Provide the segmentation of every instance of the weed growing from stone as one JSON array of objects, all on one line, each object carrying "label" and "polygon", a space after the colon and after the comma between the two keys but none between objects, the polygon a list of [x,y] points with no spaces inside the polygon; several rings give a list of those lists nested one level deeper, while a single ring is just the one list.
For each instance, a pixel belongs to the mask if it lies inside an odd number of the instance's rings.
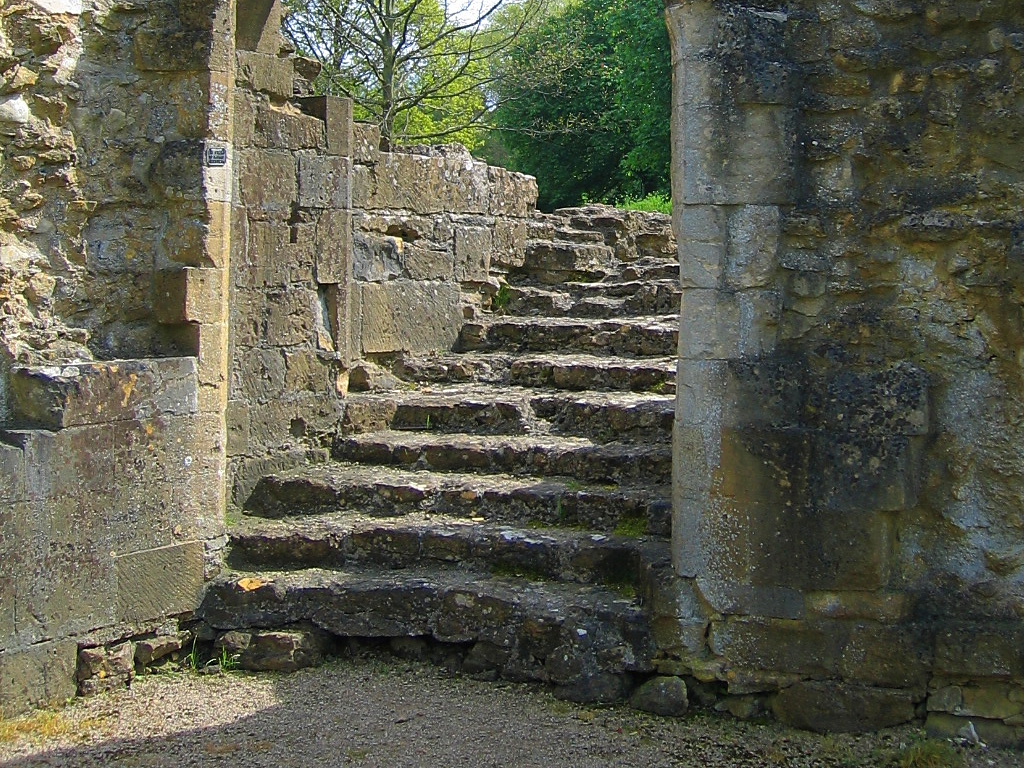
[{"label": "weed growing from stone", "polygon": [[500,287],[496,294],[492,297],[491,304],[493,311],[500,313],[504,313],[512,298],[511,290],[508,285],[503,283]]}]

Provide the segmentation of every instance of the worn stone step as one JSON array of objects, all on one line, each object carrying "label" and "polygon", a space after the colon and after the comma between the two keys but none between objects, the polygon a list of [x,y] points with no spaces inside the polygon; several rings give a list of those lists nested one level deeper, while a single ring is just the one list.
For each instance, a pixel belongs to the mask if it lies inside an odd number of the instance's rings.
[{"label": "worn stone step", "polygon": [[524,352],[577,352],[648,357],[668,357],[676,354],[678,342],[678,319],[672,315],[614,320],[600,319],[495,317],[465,324],[460,335],[459,348],[464,351],[485,350],[500,350]]},{"label": "worn stone step", "polygon": [[642,281],[668,279],[678,280],[680,275],[679,263],[673,262],[655,262],[653,263],[635,263],[623,269],[620,274],[623,280],[630,281],[638,280]]},{"label": "worn stone step", "polygon": [[620,440],[670,441],[675,410],[675,398],[670,395],[648,394],[625,392],[589,392],[576,394],[564,392],[540,392],[531,397],[533,412],[540,418],[547,420],[552,431],[562,434],[585,436],[601,442]]},{"label": "worn stone step", "polygon": [[274,520],[247,518],[230,530],[230,565],[240,568],[327,568],[371,564],[391,569],[441,565],[504,575],[517,574],[540,579],[612,586],[623,591],[638,591],[647,578],[648,563],[668,560],[669,544],[663,540],[550,529],[525,529],[436,516],[412,515],[396,519],[382,519],[350,514],[333,514],[300,519]]},{"label": "worn stone step", "polygon": [[261,478],[244,506],[248,515],[271,518],[326,514],[347,510],[380,517],[401,516],[414,513],[435,514],[517,525],[581,526],[597,532],[612,532],[616,529],[667,537],[671,529],[670,490],[664,485],[625,484],[621,485],[598,485],[567,478],[525,478],[502,474],[438,473],[381,466],[328,463],[272,474]]},{"label": "worn stone step", "polygon": [[348,568],[236,573],[213,580],[196,615],[217,633],[310,624],[334,636],[364,638],[427,637],[448,643],[472,644],[462,669],[468,672],[490,672],[510,681],[536,681],[554,684],[558,695],[578,701],[618,701],[627,696],[633,684],[631,674],[651,672],[656,652],[647,619],[638,601],[602,587],[504,577],[453,569],[425,569],[384,572]]},{"label": "worn stone step", "polygon": [[335,460],[357,463],[386,465],[436,471],[481,472],[542,476],[568,476],[580,481],[604,483],[639,482],[667,485],[671,480],[671,449],[666,443],[615,443],[597,444],[586,438],[537,435],[523,437],[417,433],[387,431],[337,438],[333,450]]},{"label": "worn stone step", "polygon": [[662,394],[675,394],[676,362],[674,358],[642,359],[580,355],[529,355],[515,358],[509,368],[509,382],[515,386],[543,387],[581,391],[586,390],[613,390],[651,392]]},{"label": "worn stone step", "polygon": [[427,384],[487,383],[505,385],[509,383],[509,370],[516,356],[508,353],[480,353],[444,354],[421,356],[409,355],[395,362],[392,369],[394,374],[404,381]]},{"label": "worn stone step", "polygon": [[[565,292],[527,285],[513,286],[509,289],[510,300],[503,310],[504,315],[525,316],[611,318],[620,318],[629,316],[664,315],[678,313],[682,291],[672,282],[667,284],[663,281],[655,283],[635,281],[629,284],[630,292],[622,291],[620,296],[613,296],[604,291],[596,290],[602,283],[585,284],[575,283],[576,290]],[[590,289],[578,289],[583,285],[589,285]]]},{"label": "worn stone step", "polygon": [[600,318],[619,317],[625,314],[626,299],[609,297],[597,294],[580,297],[561,292],[533,286],[512,286],[509,290],[510,301],[504,309],[507,315],[561,317],[585,317]]},{"label": "worn stone step", "polygon": [[579,391],[592,390],[649,391],[663,394],[675,393],[675,358],[645,358],[611,357],[582,354],[568,355],[550,354],[517,355],[506,353],[476,352],[404,358],[394,364],[393,371],[401,380],[421,384],[493,384],[502,386],[541,387]]},{"label": "worn stone step", "polygon": [[481,434],[524,434],[531,430],[531,414],[528,390],[480,386],[455,387],[447,388],[350,394],[346,401],[341,431],[346,434],[381,431],[385,429],[466,432]]},{"label": "worn stone step", "polygon": [[527,240],[524,266],[515,270],[516,274],[523,273],[540,282],[556,284],[570,280],[598,280],[608,275],[617,273],[620,266],[615,254],[615,250],[601,242],[572,242],[567,240],[547,239]]}]

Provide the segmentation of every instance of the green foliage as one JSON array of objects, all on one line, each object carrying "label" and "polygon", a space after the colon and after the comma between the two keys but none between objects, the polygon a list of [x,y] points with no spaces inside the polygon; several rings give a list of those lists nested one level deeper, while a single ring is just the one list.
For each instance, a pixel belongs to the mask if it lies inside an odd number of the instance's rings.
[{"label": "green foliage", "polygon": [[621,201],[616,203],[617,207],[627,210],[631,210],[655,213],[660,213],[670,215],[672,212],[672,202],[671,197],[667,194],[659,192],[654,192],[641,199],[633,199],[628,197]]},{"label": "green foliage", "polygon": [[576,204],[585,199],[611,201],[626,197],[641,198],[653,190],[667,195],[671,154],[669,136],[671,67],[669,43],[664,22],[662,0],[571,0],[535,27],[524,32],[501,60],[495,90],[499,104],[492,118],[502,146],[485,146],[485,154],[538,177],[541,209]]},{"label": "green foliage", "polygon": [[503,313],[511,301],[512,297],[511,291],[507,283],[502,283],[499,289],[491,299],[492,310],[496,312]]},{"label": "green foliage", "polygon": [[473,150],[483,139],[481,123],[487,114],[486,85],[490,78],[490,59],[507,48],[537,11],[538,0],[520,0],[521,13],[509,15],[510,22],[499,26],[492,23],[506,0],[488,0],[476,14],[457,13],[460,4],[446,0],[285,0],[289,11],[284,28],[299,52],[320,62],[323,68],[314,86],[318,92],[347,96],[354,101],[356,119],[377,123],[381,130],[381,147],[386,150],[394,144],[460,142]]}]

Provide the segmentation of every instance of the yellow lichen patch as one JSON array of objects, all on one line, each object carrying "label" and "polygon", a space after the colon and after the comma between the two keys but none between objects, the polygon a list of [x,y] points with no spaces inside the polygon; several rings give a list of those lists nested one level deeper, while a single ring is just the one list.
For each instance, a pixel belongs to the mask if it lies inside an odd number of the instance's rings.
[{"label": "yellow lichen patch", "polygon": [[242,591],[247,592],[255,591],[269,582],[267,582],[257,578],[243,578],[238,581],[237,584]]}]

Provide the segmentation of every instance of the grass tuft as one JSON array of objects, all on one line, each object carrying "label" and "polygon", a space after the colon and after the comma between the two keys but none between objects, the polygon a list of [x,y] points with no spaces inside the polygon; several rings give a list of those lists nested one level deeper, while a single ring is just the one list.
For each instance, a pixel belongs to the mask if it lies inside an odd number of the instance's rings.
[{"label": "grass tuft", "polygon": [[935,740],[929,740],[913,744],[896,754],[891,764],[897,768],[959,768],[965,764],[962,757],[952,745],[947,742]]}]

